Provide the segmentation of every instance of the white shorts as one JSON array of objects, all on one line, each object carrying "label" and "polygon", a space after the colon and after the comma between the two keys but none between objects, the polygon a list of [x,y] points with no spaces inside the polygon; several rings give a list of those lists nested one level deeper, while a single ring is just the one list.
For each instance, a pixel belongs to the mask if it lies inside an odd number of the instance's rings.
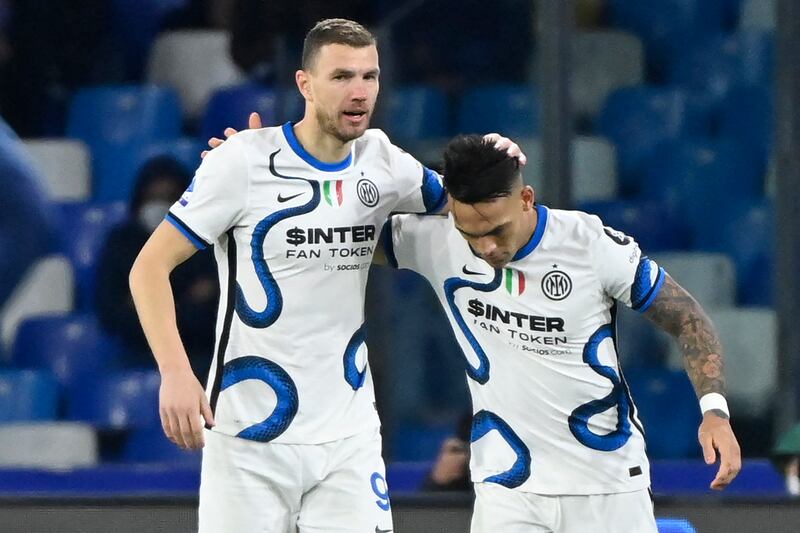
[{"label": "white shorts", "polygon": [[571,496],[542,495],[512,490],[493,483],[475,483],[476,497],[470,533],[657,533],[652,500],[647,489],[626,493]]},{"label": "white shorts", "polygon": [[393,530],[384,465],[381,455],[381,436],[377,429],[334,442],[314,445],[259,443],[206,430],[201,476],[199,516],[199,533],[372,533]]}]

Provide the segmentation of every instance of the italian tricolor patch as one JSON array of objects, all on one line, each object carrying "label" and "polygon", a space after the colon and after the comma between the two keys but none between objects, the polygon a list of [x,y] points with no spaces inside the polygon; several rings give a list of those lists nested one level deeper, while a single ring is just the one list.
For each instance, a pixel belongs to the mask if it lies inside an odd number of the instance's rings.
[{"label": "italian tricolor patch", "polygon": [[340,207],[343,201],[342,180],[326,180],[323,185],[323,192],[324,198],[327,204],[333,207]]},{"label": "italian tricolor patch", "polygon": [[516,271],[510,268],[506,268],[504,271],[504,277],[505,287],[508,293],[513,296],[518,296],[524,293],[526,285],[525,277],[523,273],[519,271]]}]

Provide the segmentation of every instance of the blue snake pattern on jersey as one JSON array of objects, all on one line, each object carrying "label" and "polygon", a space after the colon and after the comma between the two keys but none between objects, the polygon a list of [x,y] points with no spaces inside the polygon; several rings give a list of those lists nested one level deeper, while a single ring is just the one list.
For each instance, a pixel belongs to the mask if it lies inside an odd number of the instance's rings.
[{"label": "blue snake pattern on jersey", "polygon": [[263,245],[268,232],[278,223],[289,218],[306,214],[316,209],[320,202],[320,187],[319,182],[296,177],[281,175],[276,171],[274,163],[275,156],[279,153],[280,149],[270,154],[269,169],[271,174],[282,179],[302,181],[308,183],[312,189],[312,197],[309,202],[303,205],[275,211],[260,221],[253,232],[251,243],[251,256],[258,279],[266,295],[267,303],[264,311],[256,311],[249,306],[240,284],[237,281],[236,308],[237,314],[244,324],[254,328],[267,328],[277,320],[282,310],[282,295],[280,289],[271,273],[264,256]]},{"label": "blue snake pattern on jersey", "polygon": [[462,288],[471,288],[480,292],[492,292],[500,286],[502,278],[502,269],[495,269],[495,277],[490,283],[478,283],[457,277],[449,278],[444,282],[444,292],[453,317],[475,353],[479,361],[478,367],[473,367],[467,359],[466,371],[469,377],[481,384],[485,384],[489,378],[490,363],[484,351],[464,320],[454,300],[456,291]]},{"label": "blue snake pattern on jersey", "polygon": [[[627,443],[631,435],[630,424],[628,420],[631,409],[625,385],[613,367],[600,364],[598,353],[600,343],[606,339],[613,338],[613,328],[608,324],[600,327],[590,338],[583,349],[583,360],[592,370],[612,383],[612,391],[603,398],[591,401],[578,407],[573,411],[568,420],[569,428],[574,437],[584,445],[592,449],[607,452],[617,450]],[[617,407],[617,422],[615,430],[606,434],[598,434],[592,431],[589,426],[590,418],[613,408]]]},{"label": "blue snake pattern on jersey", "polygon": [[224,365],[223,376],[220,390],[222,391],[242,381],[253,379],[262,381],[272,388],[276,395],[276,405],[272,413],[263,421],[250,426],[239,432],[237,436],[246,439],[261,442],[271,441],[286,431],[298,411],[299,403],[297,389],[293,381],[286,371],[277,364],[262,357],[254,356],[245,356],[234,359]]},{"label": "blue snake pattern on jersey", "polygon": [[366,375],[366,365],[364,371],[359,371],[355,361],[358,350],[363,343],[364,345],[366,334],[364,323],[354,333],[349,341],[345,350],[343,359],[344,373],[345,380],[354,390],[358,390],[363,385]]},{"label": "blue snake pattern on jersey", "polygon": [[471,442],[475,442],[492,430],[496,430],[514,452],[517,458],[511,468],[506,471],[487,477],[483,482],[490,482],[499,484],[508,488],[514,488],[520,486],[531,476],[531,455],[529,449],[522,440],[513,430],[506,421],[493,412],[482,410],[474,415],[472,424],[471,437]]}]

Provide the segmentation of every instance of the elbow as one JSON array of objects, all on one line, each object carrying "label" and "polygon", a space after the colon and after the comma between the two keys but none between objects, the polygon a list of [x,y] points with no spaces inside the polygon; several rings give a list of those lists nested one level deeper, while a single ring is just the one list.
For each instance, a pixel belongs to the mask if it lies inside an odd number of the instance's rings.
[{"label": "elbow", "polygon": [[145,270],[142,259],[140,254],[136,259],[129,272],[128,277],[128,283],[131,295],[134,295],[138,286],[143,278],[143,270]]}]

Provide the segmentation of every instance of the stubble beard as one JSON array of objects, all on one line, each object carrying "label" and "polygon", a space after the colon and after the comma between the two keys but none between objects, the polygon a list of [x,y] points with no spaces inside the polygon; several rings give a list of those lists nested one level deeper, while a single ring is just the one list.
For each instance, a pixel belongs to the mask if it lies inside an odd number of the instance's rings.
[{"label": "stubble beard", "polygon": [[[316,111],[317,120],[320,125],[323,132],[332,136],[344,144],[360,137],[364,134],[366,127],[362,130],[354,130],[351,132],[343,131],[338,127],[336,118],[327,114],[321,110]],[[364,125],[368,127],[368,118]]]}]

